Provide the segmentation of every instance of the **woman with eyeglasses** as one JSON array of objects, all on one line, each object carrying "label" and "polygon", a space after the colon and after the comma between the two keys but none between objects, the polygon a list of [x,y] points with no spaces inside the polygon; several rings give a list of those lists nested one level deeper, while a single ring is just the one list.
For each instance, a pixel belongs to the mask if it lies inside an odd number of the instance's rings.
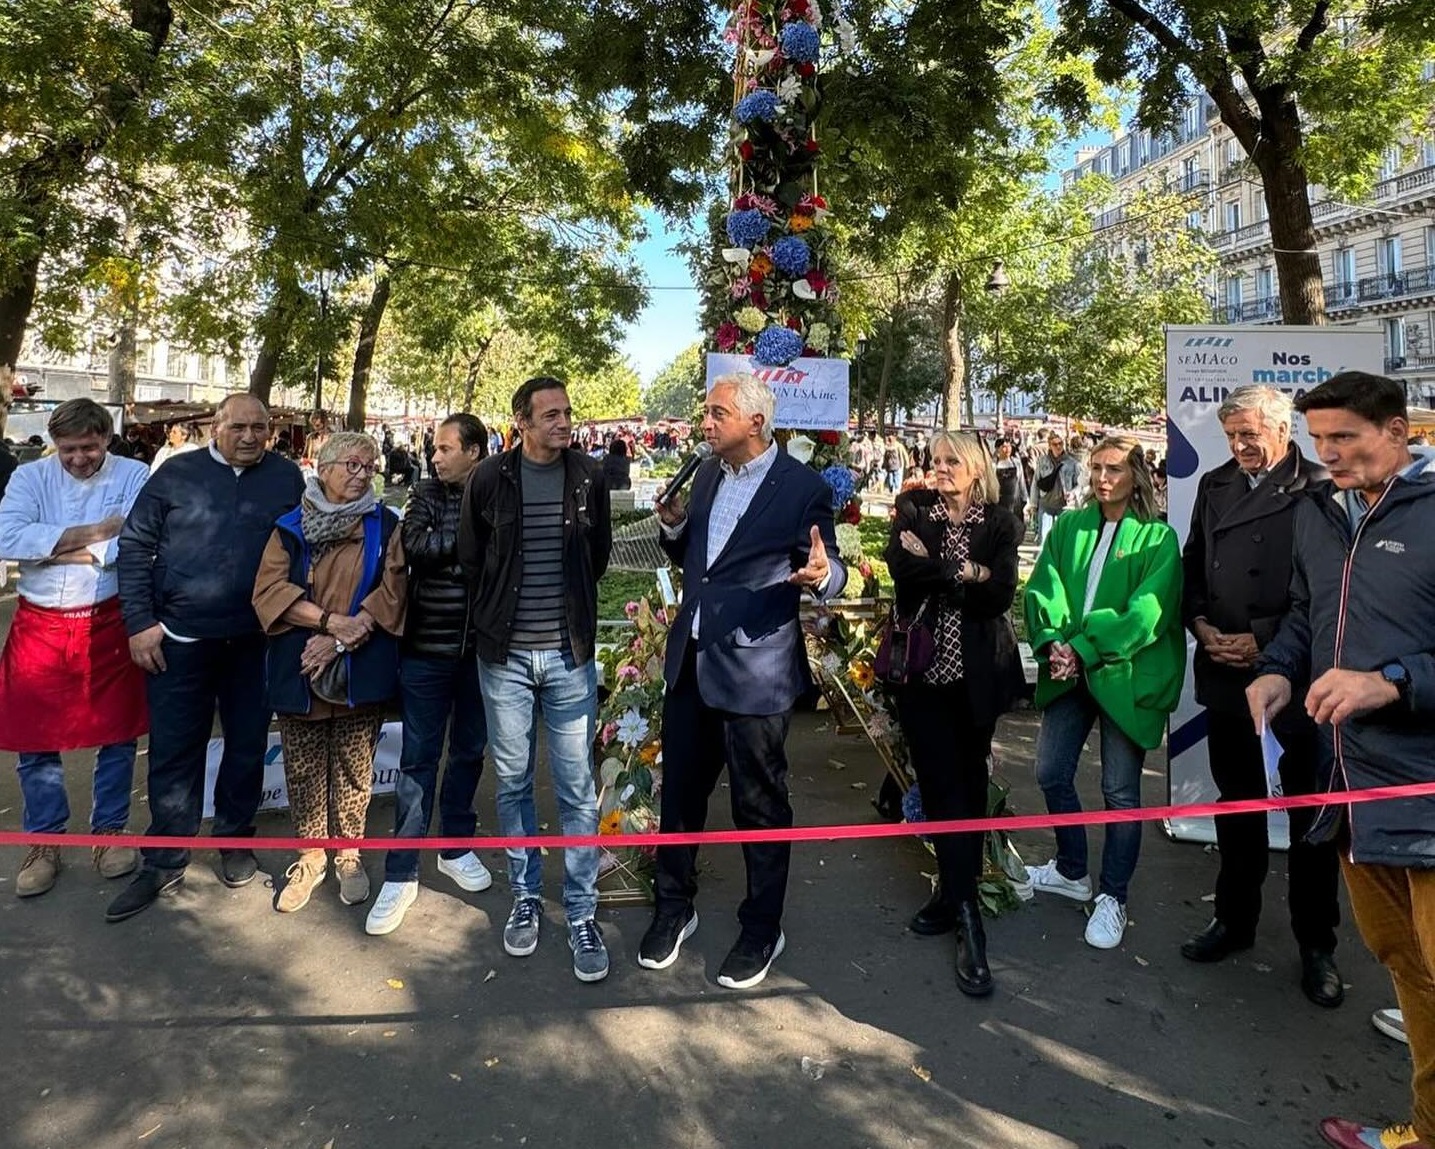
[{"label": "woman with eyeglasses", "polygon": [[[894,581],[897,614],[905,621],[920,615],[933,634],[935,653],[931,666],[897,687],[897,713],[918,781],[924,815],[929,820],[984,818],[988,804],[988,760],[998,717],[1012,706],[1023,684],[1015,633],[1008,615],[1018,582],[1018,546],[1024,531],[1019,519],[998,504],[998,482],[991,458],[975,435],[941,432],[931,440],[932,487],[899,493],[885,558]],[[910,921],[912,932],[924,935],[956,933],[955,975],[959,990],[971,996],[986,996],[993,988],[978,897],[984,852],[983,833],[959,833],[934,837],[939,882],[930,900]]]},{"label": "woman with eyeglasses", "polygon": [[[345,431],[331,434],[319,450],[316,475],[308,480],[300,506],[278,520],[261,562],[254,590],[254,608],[268,638],[267,683],[270,704],[278,714],[290,811],[300,838],[359,838],[364,835],[373,764],[385,705],[398,696],[398,639],[403,627],[407,593],[406,562],[396,514],[378,502],[372,485],[380,450],[371,436]],[[280,913],[302,909],[328,870],[325,850],[304,850],[289,868],[274,905]],[[341,902],[352,906],[366,901],[371,888],[357,849],[344,849],[334,858]]]}]

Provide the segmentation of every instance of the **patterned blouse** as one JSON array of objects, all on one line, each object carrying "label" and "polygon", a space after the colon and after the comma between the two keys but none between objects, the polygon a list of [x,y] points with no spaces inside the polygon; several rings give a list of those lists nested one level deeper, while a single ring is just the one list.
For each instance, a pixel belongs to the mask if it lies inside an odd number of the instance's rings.
[{"label": "patterned blouse", "polygon": [[[942,603],[937,607],[932,625],[935,650],[933,663],[924,676],[924,682],[933,685],[946,685],[960,681],[964,674],[961,632],[961,610]],[[931,509],[931,520],[945,524],[939,558],[956,562],[959,568],[968,561],[972,531],[979,524],[984,523],[985,513],[983,503],[973,501],[961,521],[952,521],[944,501],[939,499]]]}]

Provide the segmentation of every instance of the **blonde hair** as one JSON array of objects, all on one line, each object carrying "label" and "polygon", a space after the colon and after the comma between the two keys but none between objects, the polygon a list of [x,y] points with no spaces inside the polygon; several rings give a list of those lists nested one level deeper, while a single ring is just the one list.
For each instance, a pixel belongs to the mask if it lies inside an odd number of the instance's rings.
[{"label": "blonde hair", "polygon": [[[1088,458],[1093,461],[1098,454],[1105,452],[1118,452],[1124,456],[1124,461],[1131,470],[1133,482],[1129,505],[1139,520],[1146,521],[1156,520],[1159,516],[1153,481],[1146,461],[1144,444],[1133,436],[1117,434],[1105,436],[1089,453]],[[1094,489],[1087,501],[1093,503],[1097,501]]]},{"label": "blonde hair", "polygon": [[320,448],[316,461],[316,466],[321,467],[334,463],[345,453],[356,448],[367,452],[371,461],[379,458],[379,446],[373,438],[365,433],[349,431],[339,431],[330,435]]},{"label": "blonde hair", "polygon": [[956,457],[974,477],[972,489],[972,501],[986,504],[996,502],[999,496],[999,486],[994,465],[990,454],[978,436],[969,433],[944,431],[935,432],[928,443],[933,456],[941,443],[947,445]]}]

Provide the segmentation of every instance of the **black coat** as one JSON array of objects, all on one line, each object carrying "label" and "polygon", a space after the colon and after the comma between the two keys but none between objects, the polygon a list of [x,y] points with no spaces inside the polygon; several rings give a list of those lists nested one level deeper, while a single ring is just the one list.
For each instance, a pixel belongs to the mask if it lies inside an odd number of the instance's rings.
[{"label": "black coat", "polygon": [[610,490],[631,490],[631,457],[626,454],[618,455],[609,448],[602,460],[602,472]]},{"label": "black coat", "polygon": [[[998,717],[1009,709],[1025,686],[1014,630],[1008,614],[1018,583],[1018,546],[1025,528],[1016,517],[995,503],[985,506],[985,520],[972,531],[969,560],[991,570],[991,577],[983,583],[960,583],[957,563],[939,558],[946,523],[933,520],[930,512],[940,496],[933,490],[915,490],[899,494],[885,558],[894,581],[897,612],[905,619],[910,617],[929,596],[928,621],[936,608],[961,611],[963,666],[974,721],[978,726],[994,725]],[[912,530],[924,544],[930,557],[915,557],[900,545],[901,532]]]},{"label": "black coat", "polygon": [[[474,617],[478,656],[487,663],[506,663],[523,574],[522,541],[521,445],[483,460],[472,473],[466,488],[460,522],[458,553],[462,568],[474,590]],[[573,657],[580,666],[594,658],[597,618],[597,583],[607,569],[612,541],[610,496],[599,463],[572,449],[562,451],[565,466],[563,548],[566,620]]]},{"label": "black coat", "polygon": [[447,484],[437,479],[426,479],[416,483],[408,500],[402,526],[403,547],[410,565],[409,599],[402,646],[405,652],[432,657],[455,658],[473,655],[475,638],[471,600],[468,584],[458,558],[458,538],[464,489],[462,485]]},{"label": "black coat", "polygon": [[[1188,629],[1200,617],[1224,633],[1252,633],[1261,649],[1271,642],[1289,609],[1294,513],[1309,486],[1327,478],[1322,466],[1304,457],[1293,442],[1287,454],[1253,490],[1234,458],[1202,476],[1198,486],[1190,530],[1183,554],[1184,581],[1183,620]],[[1196,699],[1210,710],[1246,713],[1245,687],[1255,678],[1255,671],[1223,666],[1212,661],[1198,645],[1194,665]]]}]

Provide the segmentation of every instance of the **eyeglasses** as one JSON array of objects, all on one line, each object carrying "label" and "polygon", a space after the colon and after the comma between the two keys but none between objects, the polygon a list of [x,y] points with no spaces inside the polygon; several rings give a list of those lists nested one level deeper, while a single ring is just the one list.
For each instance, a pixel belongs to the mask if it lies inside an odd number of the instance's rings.
[{"label": "eyeglasses", "polygon": [[373,477],[379,467],[376,462],[365,463],[355,459],[333,460],[329,465],[337,465],[342,464],[349,475],[356,476],[362,474]]}]

